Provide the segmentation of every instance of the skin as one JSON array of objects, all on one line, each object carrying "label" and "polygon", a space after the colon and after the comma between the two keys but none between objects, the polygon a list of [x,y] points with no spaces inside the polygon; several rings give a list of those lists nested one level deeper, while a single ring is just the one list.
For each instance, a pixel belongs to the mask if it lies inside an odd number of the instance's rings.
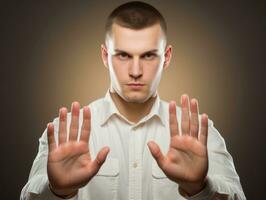
[{"label": "skin", "polygon": [[[120,113],[133,122],[138,122],[141,118],[149,113],[156,96],[156,91],[162,73],[169,65],[173,48],[170,45],[166,46],[166,40],[163,32],[158,24],[139,30],[134,30],[122,27],[113,23],[111,34],[106,37],[106,44],[101,46],[102,58],[104,64],[108,69],[110,73],[111,84],[110,89],[112,98]],[[152,155],[168,178],[179,184],[180,193],[185,196],[191,196],[201,191],[206,184],[208,167],[207,143],[208,127],[208,115],[202,114],[201,119],[198,118],[199,114],[198,103],[196,99],[189,100],[189,96],[185,94],[181,96],[182,117],[181,118],[181,127],[182,133],[179,132],[179,126],[176,116],[176,104],[173,100],[169,104],[169,123],[171,138],[169,149],[166,155],[163,155],[158,145],[153,140],[147,144]],[[87,184],[98,171],[105,160],[109,151],[109,147],[104,147],[97,155],[96,159],[92,161],[88,147],[91,122],[90,111],[88,107],[83,107],[83,122],[81,130],[81,139],[77,142],[78,126],[79,128],[78,119],[80,107],[79,102],[73,102],[71,112],[72,117],[70,126],[69,141],[67,141],[66,120],[67,112],[67,108],[61,108],[59,114],[59,145],[57,146],[54,139],[54,128],[52,123],[48,124],[47,131],[49,147],[47,170],[51,190],[56,194],[63,197],[70,197],[76,194],[80,188]],[[137,89],[128,86],[128,83],[141,83],[144,85]],[[201,123],[201,128],[199,131],[199,123]]]},{"label": "skin", "polygon": [[49,123],[47,127],[48,149],[49,147],[47,169],[50,189],[57,195],[65,198],[73,196],[77,193],[78,189],[87,184],[90,180],[98,171],[104,162],[109,151],[108,146],[101,149],[94,160],[92,160],[90,154],[88,146],[89,142],[90,133],[91,117],[89,108],[87,106],[83,107],[83,122],[81,132],[80,141],[77,141],[78,130],[79,126],[79,116],[80,106],[78,102],[72,102],[71,119],[69,137],[69,141],[67,141],[67,108],[61,108],[59,112],[59,144],[57,147],[54,137],[54,127],[52,123]]},{"label": "skin", "polygon": [[[170,45],[166,47],[166,43],[164,34],[159,24],[156,24],[147,28],[139,30],[134,30],[120,26],[113,23],[111,36],[107,36],[106,44],[101,46],[102,52],[102,58],[104,65],[108,68],[111,81],[111,95],[120,113],[127,117],[130,121],[135,122],[139,121],[144,116],[148,114],[155,100],[157,85],[158,86],[163,69],[166,69],[169,65],[171,57],[172,48]],[[130,83],[141,83],[145,85],[139,90],[132,89],[127,85]],[[116,83],[116,79],[119,84],[117,87]]]}]

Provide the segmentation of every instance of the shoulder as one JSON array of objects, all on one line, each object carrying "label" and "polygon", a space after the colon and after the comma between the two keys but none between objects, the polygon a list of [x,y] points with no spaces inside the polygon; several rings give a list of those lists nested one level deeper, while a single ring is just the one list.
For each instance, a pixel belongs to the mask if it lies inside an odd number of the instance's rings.
[{"label": "shoulder", "polygon": [[96,112],[96,113],[100,111],[100,109],[102,109],[105,105],[106,104],[105,99],[104,97],[97,99],[92,102],[88,105],[90,109],[91,112]]}]

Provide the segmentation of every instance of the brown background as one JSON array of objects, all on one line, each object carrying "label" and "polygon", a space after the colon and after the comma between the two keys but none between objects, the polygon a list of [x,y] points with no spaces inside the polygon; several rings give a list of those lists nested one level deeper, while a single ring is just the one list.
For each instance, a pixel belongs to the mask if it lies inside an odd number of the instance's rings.
[{"label": "brown background", "polygon": [[[1,86],[2,107],[1,116],[1,199],[18,199],[21,189],[26,182],[34,158],[37,152],[38,140],[49,121],[55,118],[61,105],[70,107],[72,101],[76,100],[85,105],[105,94],[109,85],[108,71],[103,66],[100,56],[100,46],[104,38],[104,27],[105,19],[112,9],[126,1],[35,1],[1,1]],[[248,199],[257,199],[263,196],[266,184],[264,144],[266,136],[265,121],[265,66],[266,28],[265,3],[256,1],[234,3],[227,1],[155,1],[148,1],[160,10],[165,17],[169,28],[168,42],[174,46],[172,63],[163,76],[159,90],[161,98],[167,100],[177,100],[179,105],[180,94],[187,93],[193,97],[198,98],[201,112],[206,112],[225,139],[229,150],[234,158],[236,168],[240,176],[245,193]]]}]

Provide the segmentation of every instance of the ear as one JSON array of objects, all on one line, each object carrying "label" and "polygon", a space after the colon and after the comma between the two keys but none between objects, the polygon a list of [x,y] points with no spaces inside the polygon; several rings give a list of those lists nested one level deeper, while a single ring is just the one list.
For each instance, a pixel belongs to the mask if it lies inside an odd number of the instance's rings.
[{"label": "ear", "polygon": [[109,68],[108,63],[108,53],[107,48],[105,44],[102,44],[101,47],[101,55],[104,66],[108,69]]},{"label": "ear", "polygon": [[172,54],[172,46],[170,45],[169,44],[166,48],[165,53],[164,57],[165,56],[164,66],[163,67],[164,69],[168,68],[169,65],[171,60]]}]

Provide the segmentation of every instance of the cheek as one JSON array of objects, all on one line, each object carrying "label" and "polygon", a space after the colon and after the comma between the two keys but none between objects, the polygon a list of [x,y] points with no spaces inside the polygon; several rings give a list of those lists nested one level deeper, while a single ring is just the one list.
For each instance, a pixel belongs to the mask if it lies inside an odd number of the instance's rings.
[{"label": "cheek", "polygon": [[149,78],[151,83],[152,82],[156,75],[158,70],[159,70],[160,66],[160,60],[158,59],[154,59],[156,60],[146,62],[145,64],[145,68],[143,69],[145,69],[144,73],[148,80]]},{"label": "cheek", "polygon": [[125,62],[117,59],[118,58],[113,57],[115,58],[112,58],[111,63],[112,61],[112,66],[109,67],[112,67],[116,76],[119,81],[121,81],[126,80],[127,76],[128,72],[127,74],[127,69],[128,63]]},{"label": "cheek", "polygon": [[118,69],[116,68],[122,65],[121,61],[116,58],[117,57],[112,57],[111,59],[111,63],[113,67],[113,68]]}]

